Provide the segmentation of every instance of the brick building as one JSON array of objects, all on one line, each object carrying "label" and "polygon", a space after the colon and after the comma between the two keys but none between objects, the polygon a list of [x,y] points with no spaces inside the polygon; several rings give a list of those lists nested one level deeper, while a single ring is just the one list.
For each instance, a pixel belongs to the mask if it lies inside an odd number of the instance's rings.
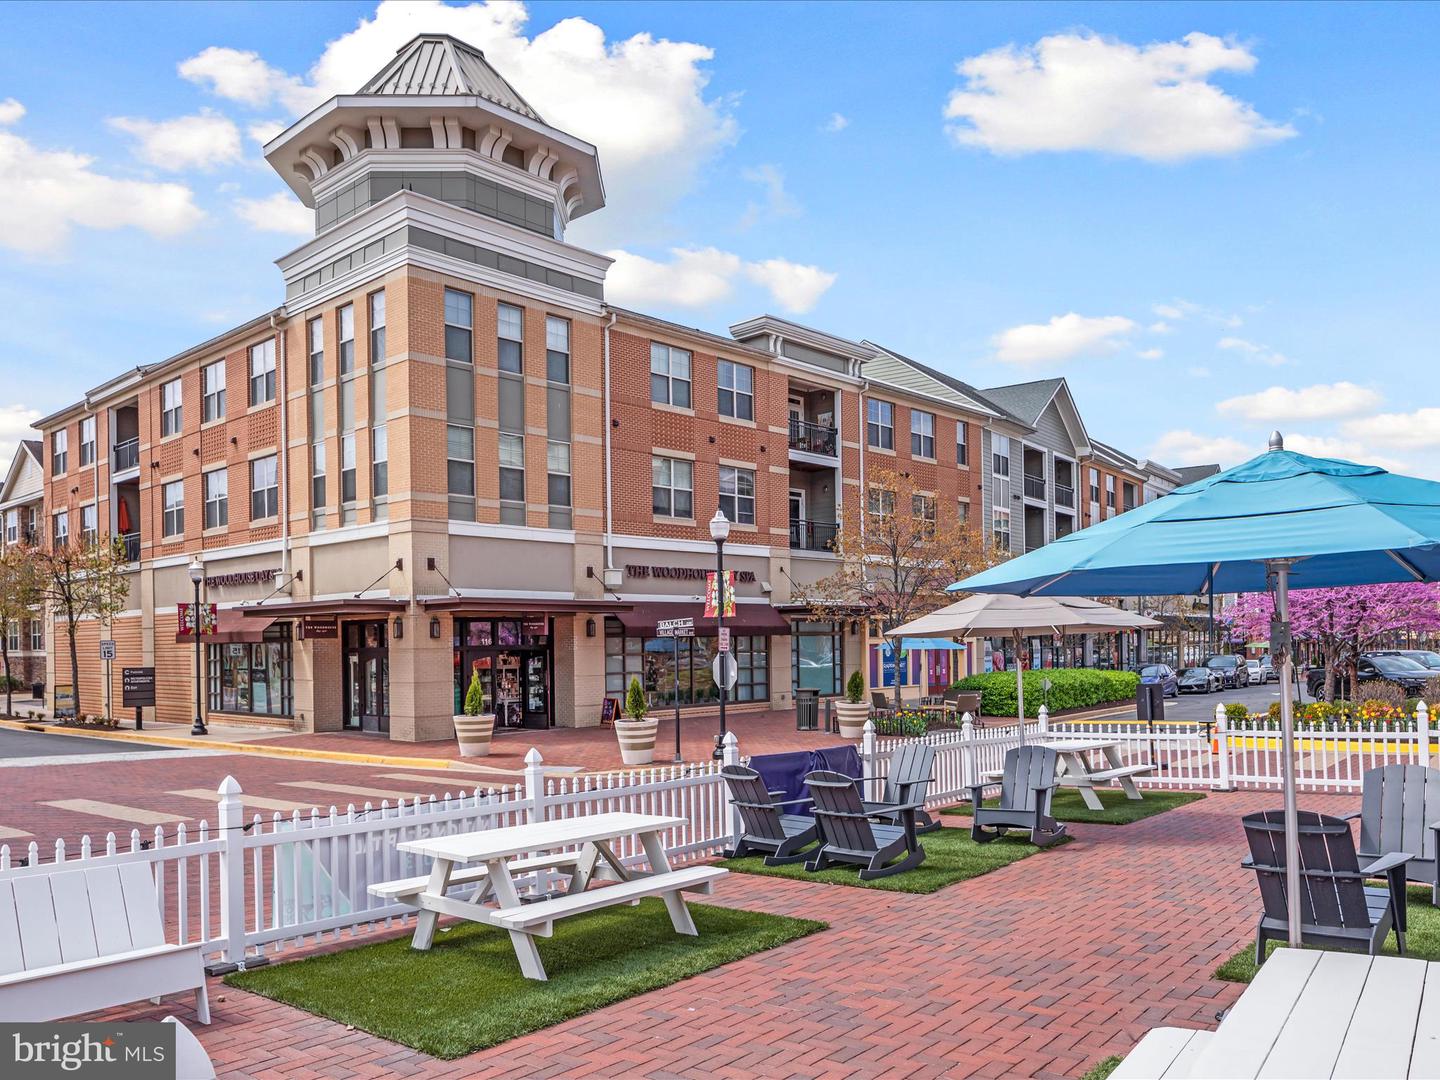
[{"label": "brick building", "polygon": [[[45,488],[43,443],[36,440],[22,440],[0,484],[0,552],[16,544],[33,544],[39,539],[44,517],[43,509]],[[32,618],[13,621],[9,626],[0,626],[0,633],[6,636],[8,662],[0,673],[11,677],[23,686],[30,687],[45,683],[45,621],[43,611],[37,610]]]}]

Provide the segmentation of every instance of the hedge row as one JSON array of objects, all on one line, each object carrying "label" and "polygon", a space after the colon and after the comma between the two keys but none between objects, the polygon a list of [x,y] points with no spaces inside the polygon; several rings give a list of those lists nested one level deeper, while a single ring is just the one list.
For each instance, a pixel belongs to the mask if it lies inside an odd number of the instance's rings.
[{"label": "hedge row", "polygon": [[[1047,669],[1035,671],[1027,670],[1023,675],[1026,717],[1036,717],[1041,705],[1047,703],[1050,711],[1091,707],[1109,703],[1134,699],[1140,678],[1136,672],[1088,669]],[[1015,675],[1013,670],[970,676],[954,684],[955,689],[982,692],[981,715],[1015,717],[1017,708]],[[1042,684],[1047,678],[1052,684],[1047,696]]]}]

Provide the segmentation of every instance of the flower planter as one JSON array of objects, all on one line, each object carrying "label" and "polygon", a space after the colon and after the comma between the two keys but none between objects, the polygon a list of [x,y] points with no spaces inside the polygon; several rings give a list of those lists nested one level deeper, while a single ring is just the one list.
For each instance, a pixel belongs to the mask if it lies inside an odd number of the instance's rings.
[{"label": "flower planter", "polygon": [[864,703],[853,703],[841,700],[834,705],[841,737],[850,740],[858,740],[863,737],[865,724],[869,717],[869,706]]},{"label": "flower planter", "polygon": [[647,717],[641,720],[616,719],[614,726],[621,753],[622,762],[627,765],[643,765],[652,763],[656,736],[659,723],[658,719]]},{"label": "flower planter", "polygon": [[466,715],[455,715],[453,719],[459,751],[462,757],[486,756],[490,754],[495,718],[494,713],[487,713],[474,716]]}]

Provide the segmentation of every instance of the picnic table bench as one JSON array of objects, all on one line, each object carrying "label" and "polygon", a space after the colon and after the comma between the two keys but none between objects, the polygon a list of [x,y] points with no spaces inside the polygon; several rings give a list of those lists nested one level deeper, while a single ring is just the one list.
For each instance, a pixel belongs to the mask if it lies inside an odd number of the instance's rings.
[{"label": "picnic table bench", "polygon": [[[709,866],[671,868],[660,835],[665,830],[685,824],[684,818],[617,812],[402,842],[398,849],[434,859],[430,875],[371,885],[371,895],[411,906],[420,912],[412,944],[413,949],[429,950],[440,914],[507,930],[524,976],[541,981],[547,978],[534,938],[551,936],[555,920],[607,907],[635,903],[649,895],[663,898],[675,932],[692,936],[698,934],[681,893],[710,893],[714,881],[728,873],[724,868]],[[515,878],[556,869],[569,878],[564,895],[525,902],[520,897]],[[633,871],[614,853],[612,842],[627,836],[637,837],[650,867],[648,873]],[[617,882],[590,889],[602,862]],[[480,887],[468,898],[446,895],[454,886],[478,883]]]},{"label": "picnic table bench", "polygon": [[[1060,757],[1056,780],[1062,786],[1077,789],[1087,807],[1096,811],[1103,810],[1103,805],[1094,791],[1096,785],[1117,782],[1128,799],[1140,801],[1143,797],[1134,781],[1135,777],[1154,773],[1156,767],[1150,763],[1126,764],[1121,756],[1119,740],[1093,739],[1066,740],[1046,739],[1041,743],[1055,750]],[[1105,767],[1092,770],[1088,754],[1098,751],[1105,759]],[[1000,779],[1003,775],[1003,770],[988,770],[981,775],[985,779]]]}]

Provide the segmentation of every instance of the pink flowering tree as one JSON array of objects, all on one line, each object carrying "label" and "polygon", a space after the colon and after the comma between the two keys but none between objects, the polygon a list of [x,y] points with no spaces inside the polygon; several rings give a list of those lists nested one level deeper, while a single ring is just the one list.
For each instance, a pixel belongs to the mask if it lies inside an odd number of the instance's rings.
[{"label": "pink flowering tree", "polygon": [[[1386,631],[1432,632],[1440,629],[1440,586],[1414,582],[1291,591],[1290,614],[1293,637],[1315,642],[1325,660],[1325,697],[1333,700],[1335,671],[1343,665],[1349,672],[1353,687],[1355,665],[1360,653],[1372,645]],[[1248,638],[1268,637],[1274,602],[1268,593],[1242,594],[1225,614],[1232,628]]]}]

